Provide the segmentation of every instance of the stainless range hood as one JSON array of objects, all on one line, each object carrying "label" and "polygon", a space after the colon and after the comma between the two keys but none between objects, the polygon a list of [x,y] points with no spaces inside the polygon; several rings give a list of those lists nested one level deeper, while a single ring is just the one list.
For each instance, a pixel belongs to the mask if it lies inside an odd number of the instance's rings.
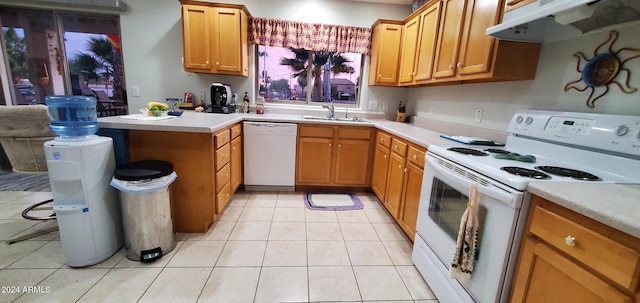
[{"label": "stainless range hood", "polygon": [[[607,27],[635,22],[640,20],[640,0],[602,0],[598,1],[590,0],[537,0],[532,3],[504,14],[502,23],[487,29],[486,34],[500,39],[507,40],[535,42],[545,42],[550,36],[548,32],[550,29],[573,33],[574,37],[588,32]],[[571,29],[562,29],[564,27],[571,27]]]}]

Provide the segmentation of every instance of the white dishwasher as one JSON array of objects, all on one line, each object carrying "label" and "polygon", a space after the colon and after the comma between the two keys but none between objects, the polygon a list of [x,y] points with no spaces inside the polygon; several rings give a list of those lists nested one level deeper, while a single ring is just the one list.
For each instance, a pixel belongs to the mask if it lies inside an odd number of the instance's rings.
[{"label": "white dishwasher", "polygon": [[267,191],[295,191],[296,136],[297,138],[297,124],[285,123],[257,122],[245,121],[243,134],[244,140],[244,178],[245,190],[252,191],[264,190]]}]

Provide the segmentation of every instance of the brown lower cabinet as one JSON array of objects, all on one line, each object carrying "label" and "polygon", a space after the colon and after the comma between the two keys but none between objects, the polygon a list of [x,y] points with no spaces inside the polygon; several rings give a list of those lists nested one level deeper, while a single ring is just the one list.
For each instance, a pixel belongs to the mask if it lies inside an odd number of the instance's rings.
[{"label": "brown lower cabinet", "polygon": [[236,175],[243,170],[234,169],[234,164],[243,159],[237,157],[241,152],[232,152],[231,129],[241,127],[240,123],[232,126],[213,133],[199,133],[135,130],[129,130],[129,157],[131,162],[143,160],[163,160],[171,163],[178,177],[171,187],[172,218],[176,232],[206,232],[217,216],[227,203],[237,187],[233,188],[231,181],[242,177]]},{"label": "brown lower cabinet", "polygon": [[416,223],[424,168],[424,157],[427,149],[379,130],[376,136],[376,145],[372,181],[372,189],[388,211],[411,240],[415,238]]},{"label": "brown lower cabinet", "polygon": [[640,240],[534,195],[517,268],[511,291],[511,302],[637,302],[640,295],[638,290],[640,274]]},{"label": "brown lower cabinet", "polygon": [[296,185],[309,186],[342,186],[360,188],[370,187],[371,165],[371,140],[373,132],[372,128],[368,127],[334,126],[328,125],[298,124],[298,140],[296,170]]}]

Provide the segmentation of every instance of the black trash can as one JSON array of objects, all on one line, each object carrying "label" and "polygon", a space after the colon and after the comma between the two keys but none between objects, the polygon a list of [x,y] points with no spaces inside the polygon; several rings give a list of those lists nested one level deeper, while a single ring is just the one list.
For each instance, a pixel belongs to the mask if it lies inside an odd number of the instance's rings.
[{"label": "black trash can", "polygon": [[149,262],[155,261],[172,250],[176,245],[175,234],[171,214],[171,206],[169,186],[177,177],[170,162],[156,160],[148,160],[134,162],[122,165],[116,168],[110,185],[119,189],[126,254],[127,258],[134,261]]}]

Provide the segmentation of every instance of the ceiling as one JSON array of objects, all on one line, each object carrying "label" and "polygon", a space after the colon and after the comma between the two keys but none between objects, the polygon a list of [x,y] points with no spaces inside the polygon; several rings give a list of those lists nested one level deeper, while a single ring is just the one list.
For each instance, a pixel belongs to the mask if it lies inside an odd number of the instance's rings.
[{"label": "ceiling", "polygon": [[380,3],[390,4],[401,5],[411,5],[413,1],[414,0],[345,0],[348,1],[361,2]]}]

